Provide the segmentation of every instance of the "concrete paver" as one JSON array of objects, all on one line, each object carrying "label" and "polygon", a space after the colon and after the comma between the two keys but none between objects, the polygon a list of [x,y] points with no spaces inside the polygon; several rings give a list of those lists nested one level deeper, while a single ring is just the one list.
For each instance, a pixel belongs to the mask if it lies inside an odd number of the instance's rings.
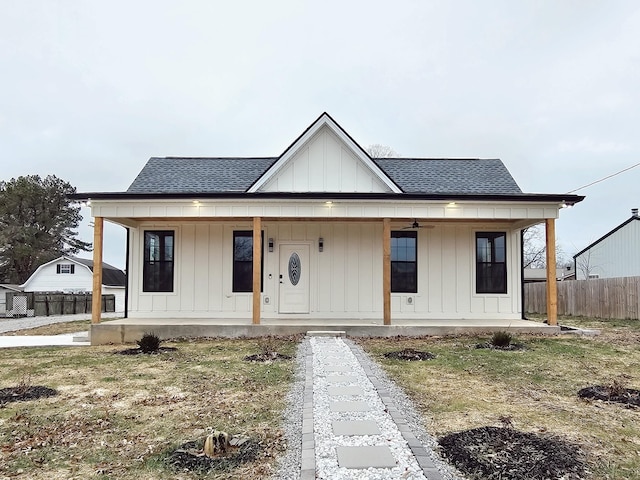
[{"label": "concrete paver", "polygon": [[354,383],[357,379],[357,377],[350,375],[331,375],[326,377],[328,382],[333,383]]},{"label": "concrete paver", "polygon": [[337,446],[337,453],[339,466],[353,469],[380,468],[391,468],[396,466],[396,462],[388,446]]},{"label": "concrete paver", "polygon": [[329,403],[329,407],[331,412],[367,412],[371,410],[370,404],[362,401],[334,401]]},{"label": "concrete paver", "polygon": [[376,422],[372,420],[334,420],[332,423],[333,434],[337,436],[341,435],[348,436],[373,435],[380,435],[381,431]]},{"label": "concrete paver", "polygon": [[327,365],[325,369],[328,372],[350,372],[351,370],[348,366],[338,365]]},{"label": "concrete paver", "polygon": [[333,396],[352,396],[363,395],[364,391],[361,387],[357,386],[331,386],[327,387],[327,391],[328,395]]}]

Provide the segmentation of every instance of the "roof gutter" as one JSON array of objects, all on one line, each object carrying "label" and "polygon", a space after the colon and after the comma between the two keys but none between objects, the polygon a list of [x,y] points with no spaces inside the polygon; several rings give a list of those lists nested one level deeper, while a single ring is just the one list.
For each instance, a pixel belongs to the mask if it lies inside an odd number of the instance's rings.
[{"label": "roof gutter", "polygon": [[438,193],[434,194],[424,193],[371,193],[341,192],[337,193],[321,192],[263,192],[257,193],[235,192],[216,192],[144,193],[116,192],[88,192],[68,195],[70,199],[75,201],[108,200],[138,201],[147,200],[183,200],[204,199],[237,200],[344,200],[363,200],[426,201],[432,200],[439,201],[505,201],[528,202],[551,202],[571,206],[582,201],[584,196],[569,194],[480,194],[458,193]]}]

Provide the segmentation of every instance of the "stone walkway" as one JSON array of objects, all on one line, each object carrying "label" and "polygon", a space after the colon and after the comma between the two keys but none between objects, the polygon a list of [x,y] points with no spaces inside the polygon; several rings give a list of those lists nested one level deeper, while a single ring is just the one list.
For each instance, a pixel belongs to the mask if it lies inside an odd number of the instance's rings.
[{"label": "stone walkway", "polygon": [[302,480],[321,479],[386,479],[399,478],[441,480],[442,476],[427,453],[426,449],[411,431],[402,412],[398,410],[392,398],[361,357],[364,353],[353,345],[333,336],[335,332],[309,332],[311,347],[306,359],[306,370],[302,432]]}]

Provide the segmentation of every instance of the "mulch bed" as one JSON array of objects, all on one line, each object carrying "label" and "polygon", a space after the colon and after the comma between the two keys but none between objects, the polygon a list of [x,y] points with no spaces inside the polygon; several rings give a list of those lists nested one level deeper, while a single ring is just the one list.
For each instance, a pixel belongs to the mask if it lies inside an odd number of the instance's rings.
[{"label": "mulch bed", "polygon": [[607,386],[596,385],[592,386],[586,387],[578,391],[577,395],[581,398],[585,398],[597,400],[622,403],[631,406],[640,407],[640,390],[627,388],[621,389],[613,389]]},{"label": "mulch bed", "polygon": [[0,389],[0,405],[18,401],[26,401],[49,397],[57,395],[58,391],[45,386],[21,386],[17,387],[11,387]]},{"label": "mulch bed", "polygon": [[436,356],[430,352],[415,350],[416,349],[407,348],[400,351],[394,351],[385,353],[383,357],[390,359],[402,360],[411,361],[419,361],[430,360],[436,358]]},{"label": "mulch bed", "polygon": [[476,349],[490,349],[506,351],[514,351],[525,350],[526,348],[524,344],[512,343],[507,346],[497,346],[490,343],[482,343],[474,345]]},{"label": "mulch bed", "polygon": [[249,440],[236,448],[230,448],[228,452],[223,456],[212,458],[208,457],[201,453],[204,442],[187,442],[171,453],[166,461],[169,466],[176,471],[187,472],[196,472],[202,474],[213,472],[220,472],[230,470],[236,468],[241,465],[256,460],[261,449],[260,444],[253,440]]},{"label": "mulch bed", "polygon": [[157,350],[149,352],[145,352],[141,349],[136,347],[137,348],[132,348],[114,352],[115,354],[126,355],[137,355],[144,354],[151,355],[170,352],[177,351],[177,348],[173,347],[159,347]]},{"label": "mulch bed", "polygon": [[494,427],[488,426],[451,434],[438,439],[444,457],[463,473],[473,479],[494,480],[575,480],[583,478],[585,474],[585,461],[579,448],[553,436],[522,432],[510,428]]},{"label": "mulch bed", "polygon": [[266,362],[278,360],[289,360],[293,357],[287,355],[281,354],[277,352],[267,352],[269,353],[264,353],[249,355],[244,357],[244,361],[259,362]]}]

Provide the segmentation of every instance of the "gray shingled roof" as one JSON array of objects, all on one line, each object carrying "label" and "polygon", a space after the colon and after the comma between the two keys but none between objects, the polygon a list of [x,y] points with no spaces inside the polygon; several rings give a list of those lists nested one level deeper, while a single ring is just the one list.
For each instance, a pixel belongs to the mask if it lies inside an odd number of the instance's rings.
[{"label": "gray shingled roof", "polygon": [[[278,157],[260,158],[179,158],[173,157],[161,158],[153,157],[148,162],[129,188],[127,193],[206,193],[244,192],[276,161]],[[520,189],[502,162],[497,159],[434,159],[386,158],[374,160],[405,193],[445,194],[522,194]]]},{"label": "gray shingled roof", "polygon": [[521,194],[521,190],[500,159],[421,159],[399,158],[373,159],[401,189],[407,193],[452,194],[458,193],[465,194]]},{"label": "gray shingled roof", "polygon": [[152,157],[127,190],[128,193],[209,193],[244,192],[266,171],[277,158],[190,158],[168,157],[164,158]]},{"label": "gray shingled roof", "polygon": [[[122,287],[126,286],[126,276],[125,272],[103,261],[102,278],[102,284],[109,286],[118,286]],[[79,263],[88,266],[93,273],[93,268],[94,264],[93,260],[76,257],[68,257]]]}]

